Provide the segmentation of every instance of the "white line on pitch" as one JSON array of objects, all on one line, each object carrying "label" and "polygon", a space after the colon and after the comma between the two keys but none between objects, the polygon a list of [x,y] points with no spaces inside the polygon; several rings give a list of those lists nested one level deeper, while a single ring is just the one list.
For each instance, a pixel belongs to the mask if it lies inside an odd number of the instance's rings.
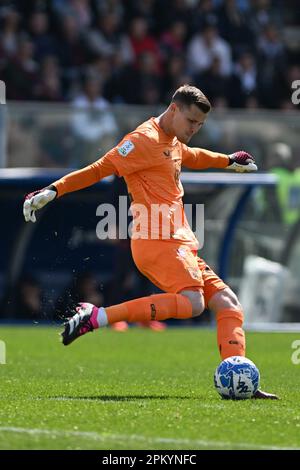
[{"label": "white line on pitch", "polygon": [[54,437],[80,437],[86,439],[91,439],[97,441],[123,441],[121,442],[135,441],[151,445],[158,444],[172,444],[180,446],[183,445],[187,446],[191,449],[200,447],[221,448],[259,449],[272,450],[299,450],[300,448],[296,447],[281,447],[266,445],[260,445],[248,443],[238,443],[221,441],[199,440],[173,438],[155,437],[140,435],[113,434],[107,433],[100,434],[96,432],[71,431],[44,429],[35,429],[15,427],[4,427],[0,427],[0,434],[5,432],[34,435],[46,435]]}]

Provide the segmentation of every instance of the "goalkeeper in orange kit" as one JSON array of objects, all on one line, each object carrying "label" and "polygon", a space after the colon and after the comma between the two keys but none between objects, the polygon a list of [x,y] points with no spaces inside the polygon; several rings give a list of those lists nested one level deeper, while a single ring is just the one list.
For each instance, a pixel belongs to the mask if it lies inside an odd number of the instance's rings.
[{"label": "goalkeeper in orange kit", "polygon": [[[242,172],[257,171],[253,156],[243,151],[228,155],[186,146],[190,140],[202,127],[211,108],[209,101],[201,91],[193,86],[183,85],[175,92],[167,109],[158,117],[152,117],[125,136],[119,144],[93,164],[67,175],[46,188],[27,195],[24,204],[24,220],[35,222],[35,212],[53,199],[94,184],[106,176],[114,174],[125,179],[132,202],[131,206],[134,219],[131,247],[134,261],[140,271],[165,293],[153,295],[106,307],[83,303],[79,304],[70,319],[66,322],[62,336],[63,344],[68,345],[77,338],[91,331],[119,321],[138,322],[172,318],[185,319],[200,315],[207,306],[216,316],[218,346],[222,359],[236,355],[245,356],[245,335],[242,328],[243,320],[242,307],[233,291],[197,255],[198,243],[186,219],[182,202],[183,190],[180,180],[181,166],[193,169],[221,168]],[[164,218],[154,221],[152,209],[163,205],[169,208]],[[255,397],[273,399],[278,397],[258,390]],[[169,225],[168,237],[163,233],[167,221]]]}]

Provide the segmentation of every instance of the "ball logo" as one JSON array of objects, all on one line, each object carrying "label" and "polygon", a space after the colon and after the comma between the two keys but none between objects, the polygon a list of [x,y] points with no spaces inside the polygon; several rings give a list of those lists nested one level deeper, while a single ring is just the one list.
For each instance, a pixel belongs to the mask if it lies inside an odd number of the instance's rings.
[{"label": "ball logo", "polygon": [[243,395],[243,393],[247,393],[249,392],[249,388],[247,384],[246,384],[244,380],[241,379],[241,377],[239,377],[237,386],[236,387],[237,391],[241,392]]}]

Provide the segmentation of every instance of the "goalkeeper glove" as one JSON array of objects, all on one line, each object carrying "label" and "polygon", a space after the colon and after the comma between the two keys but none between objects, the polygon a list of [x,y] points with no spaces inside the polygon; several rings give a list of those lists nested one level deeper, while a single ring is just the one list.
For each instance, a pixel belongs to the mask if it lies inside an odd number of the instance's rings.
[{"label": "goalkeeper glove", "polygon": [[233,170],[237,172],[248,172],[257,171],[257,166],[255,163],[255,159],[248,153],[244,151],[239,151],[229,155],[229,163],[226,169]]},{"label": "goalkeeper glove", "polygon": [[52,185],[43,189],[27,194],[25,198],[23,206],[23,211],[24,217],[26,222],[30,221],[35,223],[36,221],[35,211],[40,209],[44,206],[51,201],[56,198],[57,194],[56,188]]}]

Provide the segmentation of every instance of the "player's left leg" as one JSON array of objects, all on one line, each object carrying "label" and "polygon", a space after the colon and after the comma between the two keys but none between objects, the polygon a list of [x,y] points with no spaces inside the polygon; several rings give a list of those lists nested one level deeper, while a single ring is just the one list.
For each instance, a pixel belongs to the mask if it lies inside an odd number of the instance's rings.
[{"label": "player's left leg", "polygon": [[228,287],[225,288],[213,294],[208,303],[208,307],[215,315],[217,323],[217,338],[218,346],[222,359],[226,359],[228,357],[237,355],[241,356],[245,356],[246,345],[244,332],[242,328],[244,316],[243,315],[242,307],[233,291]]},{"label": "player's left leg", "polygon": [[[243,323],[243,312],[242,307],[237,297],[228,285],[227,286],[205,262],[202,258],[198,258],[198,265],[201,270],[204,283],[203,291],[206,304],[215,315],[217,322],[217,337],[219,349],[222,359],[230,356],[237,355],[245,356],[246,343],[245,339],[245,335],[242,327]],[[260,399],[278,399],[276,395],[258,390],[253,398]]]},{"label": "player's left leg", "polygon": [[242,308],[236,296],[227,284],[223,282],[211,268],[207,265],[203,259],[198,258],[198,265],[202,273],[204,284],[203,292],[206,306],[214,313],[217,321],[217,334],[218,346],[222,359],[235,355],[245,356],[245,335],[242,328],[243,320],[243,313]]},{"label": "player's left leg", "polygon": [[[245,356],[245,335],[242,328],[243,320],[243,314],[241,305],[238,300],[238,299],[231,289],[228,287],[215,293],[210,299],[208,303],[209,308],[215,313],[217,322],[217,335],[219,348],[222,359],[236,355]],[[265,392],[258,389],[254,396],[257,399],[279,399],[276,395]]]}]

